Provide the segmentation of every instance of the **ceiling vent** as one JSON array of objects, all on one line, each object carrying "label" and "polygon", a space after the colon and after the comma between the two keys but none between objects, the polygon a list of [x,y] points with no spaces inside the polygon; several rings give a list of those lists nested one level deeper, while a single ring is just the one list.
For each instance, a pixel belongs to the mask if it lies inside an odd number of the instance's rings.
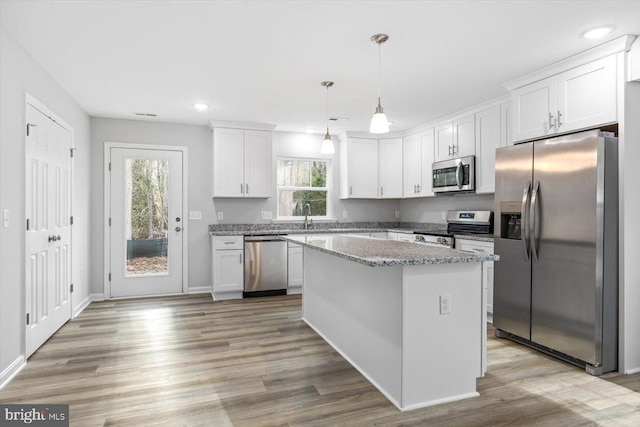
[{"label": "ceiling vent", "polygon": [[143,113],[135,112],[134,114],[137,116],[144,116],[153,117],[157,117],[157,114],[149,113]]}]

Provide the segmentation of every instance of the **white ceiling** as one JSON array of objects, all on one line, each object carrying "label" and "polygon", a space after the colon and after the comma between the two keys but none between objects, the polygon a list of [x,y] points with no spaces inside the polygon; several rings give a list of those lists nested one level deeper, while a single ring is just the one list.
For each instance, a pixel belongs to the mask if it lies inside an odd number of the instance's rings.
[{"label": "white ceiling", "polygon": [[[618,1],[308,1],[112,1],[0,0],[0,22],[90,116],[135,119],[134,112],[158,114],[156,121],[205,124],[210,120],[244,121],[277,124],[277,130],[300,131],[313,127],[320,134],[325,126],[325,89],[319,83],[325,79],[336,82],[330,90],[330,115],[350,119],[344,123],[331,123],[331,131],[366,131],[376,104],[378,49],[368,38],[379,31],[390,35],[389,41],[382,46],[382,104],[395,130],[403,130],[456,111],[507,94],[501,84],[539,68],[625,34],[640,34],[640,0]],[[596,41],[580,38],[583,31],[602,25],[613,25],[614,31],[603,39]],[[196,112],[191,104],[202,101],[212,106],[207,112]]]}]

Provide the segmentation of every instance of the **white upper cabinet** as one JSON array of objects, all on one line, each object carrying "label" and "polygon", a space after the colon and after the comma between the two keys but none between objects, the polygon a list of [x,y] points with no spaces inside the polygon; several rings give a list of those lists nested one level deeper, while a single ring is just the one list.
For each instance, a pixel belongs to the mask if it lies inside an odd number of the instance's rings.
[{"label": "white upper cabinet", "polygon": [[446,160],[454,157],[453,123],[449,121],[450,122],[443,123],[435,127],[435,160],[437,161]]},{"label": "white upper cabinet", "polygon": [[356,138],[350,137],[340,142],[341,158],[341,198],[378,198],[378,141],[374,139]]},{"label": "white upper cabinet", "polygon": [[402,138],[373,139],[350,137],[343,137],[340,141],[340,197],[344,199],[351,198],[375,199],[382,198],[402,198]]},{"label": "white upper cabinet", "polygon": [[616,59],[615,54],[602,59],[583,65],[516,89],[512,91],[513,125],[513,141],[522,141],[596,126],[617,121]]},{"label": "white upper cabinet", "polygon": [[457,119],[453,121],[453,135],[454,150],[453,158],[463,157],[470,156],[475,154],[475,116],[473,113]]},{"label": "white upper cabinet", "polygon": [[600,124],[615,122],[617,118],[616,65],[616,56],[611,56],[568,71],[558,75],[558,85],[556,124],[557,132],[565,132],[589,127]]},{"label": "white upper cabinet", "polygon": [[272,196],[272,132],[261,130],[249,130],[219,127],[213,127],[213,197],[244,198],[248,197],[257,198],[267,198]]},{"label": "white upper cabinet", "polygon": [[403,197],[408,198],[424,197],[433,196],[432,185],[432,164],[434,160],[434,129],[431,128],[425,131],[405,137],[403,141],[403,178],[404,182]]},{"label": "white upper cabinet", "polygon": [[379,198],[402,198],[403,194],[403,174],[402,170],[403,158],[403,149],[402,138],[392,138],[388,139],[382,139],[378,141],[378,166],[379,188]]},{"label": "white upper cabinet", "polygon": [[435,127],[435,160],[440,161],[455,158],[469,156],[475,154],[475,129],[474,114],[470,114],[451,121],[443,123]]},{"label": "white upper cabinet", "polygon": [[501,106],[499,105],[481,111],[475,114],[476,142],[475,148],[476,156],[476,193],[493,193],[495,186],[495,152],[497,148],[501,146],[501,136],[502,132],[501,123]]}]

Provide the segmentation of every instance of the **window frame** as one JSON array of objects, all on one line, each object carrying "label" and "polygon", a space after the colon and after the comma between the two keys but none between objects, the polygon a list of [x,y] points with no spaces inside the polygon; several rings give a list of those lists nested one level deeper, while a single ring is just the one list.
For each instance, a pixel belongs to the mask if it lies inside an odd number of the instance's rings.
[{"label": "window frame", "polygon": [[[331,208],[331,190],[332,184],[331,180],[332,172],[332,167],[331,160],[322,158],[306,157],[278,156],[276,159],[276,220],[293,221],[299,221],[304,220],[304,216],[284,216],[280,214],[280,207],[279,198],[281,190],[290,191],[315,191],[319,192],[324,191],[326,192],[326,215],[312,215],[308,216],[309,219],[320,220],[329,220],[333,217],[330,216]],[[315,162],[322,162],[326,164],[326,182],[325,187],[287,186],[280,186],[278,183],[278,167],[280,160],[289,161],[294,161],[298,162],[302,161]]]}]

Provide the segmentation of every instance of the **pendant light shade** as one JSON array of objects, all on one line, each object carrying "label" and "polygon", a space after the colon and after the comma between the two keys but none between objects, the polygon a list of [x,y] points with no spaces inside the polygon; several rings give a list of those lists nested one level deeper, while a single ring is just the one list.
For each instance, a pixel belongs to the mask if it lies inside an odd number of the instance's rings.
[{"label": "pendant light shade", "polygon": [[371,40],[378,45],[379,51],[378,76],[378,104],[371,120],[369,132],[374,134],[389,133],[389,126],[387,117],[381,105],[381,64],[381,44],[388,40],[389,36],[385,34],[376,34],[371,36]]},{"label": "pendant light shade", "polygon": [[322,142],[320,152],[324,154],[331,154],[335,153],[335,149],[333,141],[329,131],[329,115],[328,111],[329,101],[329,94],[328,96],[329,89],[334,83],[330,81],[324,81],[320,84],[325,87],[326,87],[327,91],[326,104],[327,102],[327,128],[326,133]]}]

